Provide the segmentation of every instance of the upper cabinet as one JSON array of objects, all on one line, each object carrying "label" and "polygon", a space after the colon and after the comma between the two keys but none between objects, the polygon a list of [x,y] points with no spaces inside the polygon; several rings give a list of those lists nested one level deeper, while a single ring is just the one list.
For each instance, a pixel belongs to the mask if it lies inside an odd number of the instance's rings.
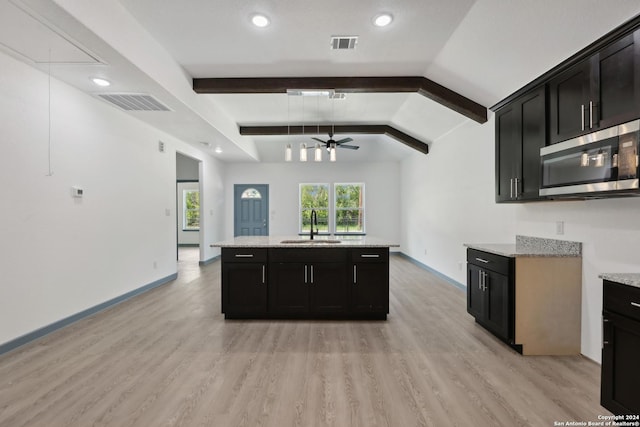
[{"label": "upper cabinet", "polygon": [[640,117],[640,30],[636,30],[604,47],[597,52],[549,80],[549,129],[550,143],[556,143],[603,128],[609,127]]},{"label": "upper cabinet", "polygon": [[496,130],[496,202],[539,200],[540,172],[540,149],[546,145],[546,107],[545,87],[542,86],[524,95],[497,111],[495,120]]}]

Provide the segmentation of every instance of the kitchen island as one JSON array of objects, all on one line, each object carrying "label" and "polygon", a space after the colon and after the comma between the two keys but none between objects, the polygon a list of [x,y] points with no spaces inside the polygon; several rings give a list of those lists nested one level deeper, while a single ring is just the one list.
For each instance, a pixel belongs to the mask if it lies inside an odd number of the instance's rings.
[{"label": "kitchen island", "polygon": [[222,311],[227,319],[251,318],[274,319],[386,319],[389,309],[389,248],[400,246],[377,238],[361,236],[314,236],[313,241],[309,237],[241,236],[228,241],[216,243],[210,246],[222,248]]}]

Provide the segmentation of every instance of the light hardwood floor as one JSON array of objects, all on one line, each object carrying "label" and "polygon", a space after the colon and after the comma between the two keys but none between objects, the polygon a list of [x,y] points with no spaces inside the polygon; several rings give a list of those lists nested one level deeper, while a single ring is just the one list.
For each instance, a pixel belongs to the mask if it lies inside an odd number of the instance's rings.
[{"label": "light hardwood floor", "polygon": [[225,321],[220,312],[220,262],[197,268],[193,262],[181,261],[178,280],[56,332],[0,357],[0,426],[217,426],[553,426],[555,421],[596,421],[599,414],[609,414],[599,403],[599,365],[582,357],[521,357],[474,323],[466,311],[465,293],[402,258],[391,257],[391,312],[387,321]]}]

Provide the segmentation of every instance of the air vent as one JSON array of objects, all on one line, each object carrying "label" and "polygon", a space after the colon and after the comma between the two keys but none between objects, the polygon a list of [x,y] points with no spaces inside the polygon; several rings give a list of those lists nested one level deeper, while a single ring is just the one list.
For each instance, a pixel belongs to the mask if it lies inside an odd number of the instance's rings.
[{"label": "air vent", "polygon": [[116,93],[109,93],[107,94],[98,94],[97,96],[108,102],[112,103],[121,109],[127,111],[170,111],[170,109],[155,98],[153,96],[144,94]]},{"label": "air vent", "polygon": [[346,50],[355,49],[358,41],[358,36],[331,36],[331,49],[336,50]]}]

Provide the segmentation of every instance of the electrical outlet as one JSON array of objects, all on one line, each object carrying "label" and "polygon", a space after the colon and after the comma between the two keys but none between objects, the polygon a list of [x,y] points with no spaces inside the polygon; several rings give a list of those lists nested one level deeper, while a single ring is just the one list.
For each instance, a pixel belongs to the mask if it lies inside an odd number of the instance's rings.
[{"label": "electrical outlet", "polygon": [[564,221],[557,221],[556,224],[556,235],[563,235],[564,233]]}]

